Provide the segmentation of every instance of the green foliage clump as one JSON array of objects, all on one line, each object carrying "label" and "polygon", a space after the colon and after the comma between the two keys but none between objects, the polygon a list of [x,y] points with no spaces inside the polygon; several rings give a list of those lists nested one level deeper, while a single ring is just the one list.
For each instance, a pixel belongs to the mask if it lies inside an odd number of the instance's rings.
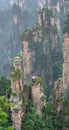
[{"label": "green foliage clump", "polygon": [[46,105],[43,109],[43,116],[39,115],[36,113],[36,109],[32,106],[31,102],[28,102],[26,112],[23,117],[22,124],[22,130],[28,130],[28,128],[31,130],[55,130],[57,128],[59,130],[61,130],[62,122],[63,121],[59,118],[58,120],[57,115],[57,111],[56,110],[51,103],[46,104]]},{"label": "green foliage clump", "polygon": [[58,78],[62,76],[62,68],[63,58],[63,54],[61,48],[59,49],[54,49],[51,53],[52,61],[53,75],[54,81],[58,79]]},{"label": "green foliage clump", "polygon": [[46,100],[46,95],[43,95],[41,98],[42,101]]},{"label": "green foliage clump", "polygon": [[43,109],[44,114],[46,121],[46,126],[47,126],[49,130],[55,130],[56,129],[61,130],[62,125],[62,121],[61,118],[58,118],[57,114],[58,116],[57,111],[54,107],[52,103],[48,102],[44,108]]},{"label": "green foliage clump", "polygon": [[69,130],[69,98],[68,100],[66,96],[65,98],[61,99],[63,100],[61,101],[63,106],[62,107],[61,114],[62,122],[62,126],[68,128]]},{"label": "green foliage clump", "polygon": [[25,84],[24,86],[24,90],[25,92],[29,92],[29,90],[31,86],[31,84]]},{"label": "green foliage clump", "polygon": [[14,92],[13,94],[12,92],[12,96],[16,97],[17,95],[18,94]]},{"label": "green foliage clump", "polygon": [[[13,130],[12,125],[12,123],[10,117],[9,104],[9,100],[4,97],[0,97],[0,130]],[[8,112],[9,112],[9,113],[8,114]]]},{"label": "green foliage clump", "polygon": [[18,70],[14,70],[11,74],[11,77],[15,78],[19,80],[21,76],[22,73],[21,70],[17,69]]},{"label": "green foliage clump", "polygon": [[28,128],[31,130],[53,130],[57,129],[60,130],[64,127],[69,128],[69,118],[67,118],[67,121],[66,118],[67,117],[69,117],[69,110],[68,112],[69,108],[69,101],[67,99],[63,99],[62,102],[63,106],[59,115],[58,114],[57,110],[53,105],[51,102],[49,102],[44,106],[42,110],[43,112],[43,116],[39,115],[36,113],[36,109],[35,109],[30,101],[27,103],[27,107],[26,112],[23,117],[22,124],[22,130],[28,130]]},{"label": "green foliage clump", "polygon": [[64,29],[63,27],[63,32],[64,34],[67,33],[69,34],[69,15],[68,13],[67,18],[65,22]]},{"label": "green foliage clump", "polygon": [[10,95],[11,93],[11,89],[10,84],[11,86],[11,81],[4,76],[3,76],[1,77],[0,78],[0,95],[3,95],[1,96],[8,94]]},{"label": "green foliage clump", "polygon": [[22,130],[29,130],[27,129],[33,130],[37,130],[35,129],[40,130],[46,130],[45,123],[46,122],[42,121],[41,116],[37,114],[36,113],[36,109],[35,109],[30,101],[28,101],[26,112],[24,116],[23,115],[22,126]]},{"label": "green foliage clump", "polygon": [[21,57],[21,55],[20,54],[16,54],[15,57]]},{"label": "green foliage clump", "polygon": [[67,86],[67,87],[64,91],[64,97],[69,100],[69,86]]}]

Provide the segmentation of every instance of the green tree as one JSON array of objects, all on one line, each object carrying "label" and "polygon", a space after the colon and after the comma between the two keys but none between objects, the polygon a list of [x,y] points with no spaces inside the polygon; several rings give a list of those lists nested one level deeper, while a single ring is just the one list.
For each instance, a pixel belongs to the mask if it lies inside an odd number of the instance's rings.
[{"label": "green tree", "polygon": [[8,94],[10,95],[11,91],[11,86],[10,88],[11,82],[11,81],[4,76],[0,77],[0,95],[2,96]]},{"label": "green tree", "polygon": [[42,117],[36,113],[36,109],[35,109],[30,101],[29,101],[27,105],[27,107],[25,115],[23,116],[22,125],[22,130],[29,130],[27,129],[34,130],[49,130],[47,129],[46,129],[44,120],[42,120]]},{"label": "green tree", "polygon": [[66,33],[68,33],[69,35],[69,15],[68,13],[65,23],[63,30],[64,35]]},{"label": "green tree", "polygon": [[57,110],[53,107],[52,103],[48,102],[44,108],[43,107],[44,117],[46,121],[46,127],[50,130],[55,130],[56,129],[61,130],[62,125],[62,121],[61,118],[57,118]]},{"label": "green tree", "polygon": [[9,100],[4,97],[5,96],[1,97],[0,95],[0,130],[13,130],[12,126],[10,125],[13,123],[9,123],[9,119],[8,121],[9,117],[9,113],[8,115],[9,107]]},{"label": "green tree", "polygon": [[63,105],[61,115],[63,123],[63,127],[65,127],[69,129],[69,99],[65,97],[65,98],[62,99],[62,103]]}]

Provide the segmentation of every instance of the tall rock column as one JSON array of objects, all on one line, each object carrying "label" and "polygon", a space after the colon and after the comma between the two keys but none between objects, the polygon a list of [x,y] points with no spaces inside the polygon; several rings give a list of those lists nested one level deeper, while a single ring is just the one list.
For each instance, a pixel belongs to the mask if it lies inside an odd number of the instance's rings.
[{"label": "tall rock column", "polygon": [[26,41],[21,41],[22,46],[22,50],[23,64],[23,68],[24,74],[24,78],[27,78],[28,77],[30,73],[32,68],[31,67],[31,53],[29,49],[28,43],[27,39]]},{"label": "tall rock column", "polygon": [[65,34],[64,39],[63,52],[64,59],[63,68],[63,84],[64,90],[69,89],[69,35]]},{"label": "tall rock column", "polygon": [[39,78],[34,76],[32,78],[32,82],[31,93],[33,105],[36,109],[38,114],[42,114],[42,109],[44,105],[45,107],[46,101],[46,96],[44,94],[42,86],[40,82],[39,83]]},{"label": "tall rock column", "polygon": [[22,82],[23,79],[21,65],[21,58],[19,56],[15,56],[17,57],[14,57],[13,64],[13,69],[11,75],[11,84],[12,94],[10,100],[11,109],[12,115],[12,119],[14,127],[16,130],[21,130],[21,122],[23,114],[22,103],[23,103],[22,98],[23,84],[23,80]]},{"label": "tall rock column", "polygon": [[56,108],[58,116],[60,115],[60,112],[62,107],[62,103],[60,101],[62,100],[63,96],[63,92],[64,90],[63,85],[62,78],[60,78],[55,82],[54,93],[52,98],[53,106]]},{"label": "tall rock column", "polygon": [[[69,99],[69,34],[67,33],[66,32],[64,38],[63,51],[64,62],[63,65],[63,81],[64,93],[64,97],[67,99]],[[67,113],[64,117],[64,121],[67,122],[69,120],[69,116]],[[68,112],[69,110],[69,108],[67,108],[63,107],[63,112]],[[68,130],[69,128],[69,127],[64,126],[62,129],[64,130]]]}]

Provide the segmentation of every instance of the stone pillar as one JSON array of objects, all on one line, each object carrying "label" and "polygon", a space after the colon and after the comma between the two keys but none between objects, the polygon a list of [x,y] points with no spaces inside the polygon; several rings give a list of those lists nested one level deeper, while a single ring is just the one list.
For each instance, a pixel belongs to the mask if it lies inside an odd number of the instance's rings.
[{"label": "stone pillar", "polygon": [[64,91],[62,78],[59,78],[55,83],[54,92],[53,99],[52,97],[53,105],[56,109],[58,114],[58,117],[60,112],[60,111],[62,107],[62,103],[60,102],[63,97],[63,91]]},{"label": "stone pillar", "polygon": [[13,69],[11,75],[11,85],[12,93],[10,99],[10,104],[12,115],[12,119],[14,128],[17,130],[21,130],[21,123],[22,117],[24,112],[23,111],[22,105],[23,105],[22,95],[23,87],[23,79],[21,65],[21,58],[19,56],[15,56],[17,57],[14,57],[13,64]]},{"label": "stone pillar", "polygon": [[32,68],[31,67],[31,53],[29,49],[28,41],[21,41],[22,47],[22,56],[23,64],[24,78],[28,78],[27,77],[30,73]]},{"label": "stone pillar", "polygon": [[42,109],[44,105],[45,107],[46,101],[46,96],[44,94],[42,86],[39,81],[39,78],[35,76],[33,76],[32,79],[32,83],[31,92],[33,105],[36,109],[38,114],[42,114]]},{"label": "stone pillar", "polygon": [[[64,93],[64,97],[67,97],[68,99],[69,95],[69,35],[67,34],[65,34],[64,38],[63,51],[64,62],[63,65],[63,81]],[[69,116],[66,115],[64,119],[66,122],[69,118]],[[63,127],[63,130],[68,130],[69,128],[65,127]]]},{"label": "stone pillar", "polygon": [[69,37],[66,33],[64,37],[63,51],[64,62],[63,65],[63,85],[64,89],[67,89],[69,86]]}]

